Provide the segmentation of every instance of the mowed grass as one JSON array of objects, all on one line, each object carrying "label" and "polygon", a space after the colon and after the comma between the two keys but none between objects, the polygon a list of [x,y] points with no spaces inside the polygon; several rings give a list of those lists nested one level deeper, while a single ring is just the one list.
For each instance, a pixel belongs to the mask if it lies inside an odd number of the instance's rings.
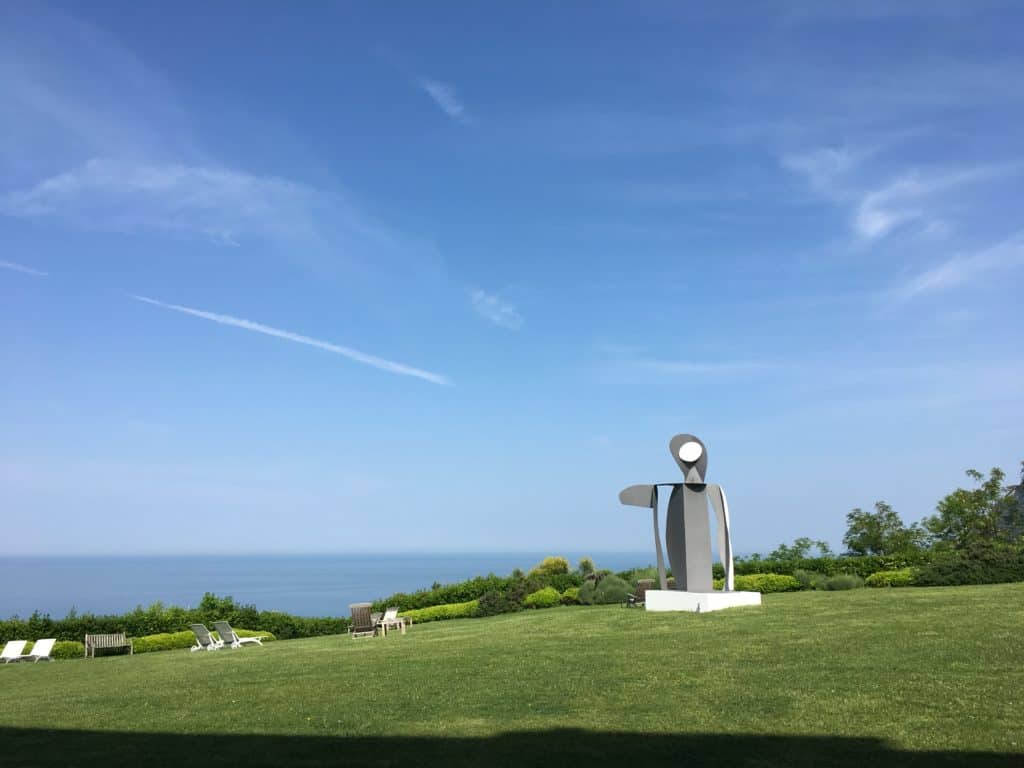
[{"label": "mowed grass", "polygon": [[961,764],[1024,765],[1024,584],[975,587],[765,595],[764,606],[706,614],[655,614],[613,606],[564,608],[414,626],[406,636],[357,640],[339,636],[269,643],[265,647],[192,654],[183,651],[19,666],[0,668],[0,760],[7,765],[110,765],[115,755],[161,765],[219,753],[257,765],[400,764],[562,764],[573,755],[592,764],[657,763],[686,752],[696,764],[767,765]]}]

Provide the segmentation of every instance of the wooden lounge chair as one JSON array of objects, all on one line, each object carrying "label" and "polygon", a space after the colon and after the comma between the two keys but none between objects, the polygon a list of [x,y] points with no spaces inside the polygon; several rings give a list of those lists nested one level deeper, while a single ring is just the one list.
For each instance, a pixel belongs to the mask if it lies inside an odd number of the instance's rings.
[{"label": "wooden lounge chair", "polygon": [[240,648],[242,645],[251,644],[262,646],[262,641],[266,636],[247,637],[243,638],[237,635],[237,634],[227,621],[215,621],[214,626],[222,642],[229,645],[233,648]]},{"label": "wooden lounge chair", "polygon": [[377,631],[377,626],[376,622],[379,620],[380,614],[375,617],[371,612],[372,603],[357,603],[350,604],[351,618],[351,624],[349,628],[349,632],[353,638],[370,636],[374,636]]},{"label": "wooden lounge chair", "polygon": [[215,639],[206,627],[202,624],[191,624],[191,628],[196,637],[197,644],[189,649],[192,652],[204,650],[209,651],[219,650],[224,644],[224,641]]},{"label": "wooden lounge chair", "polygon": [[23,656],[23,651],[28,641],[20,640],[15,641],[8,641],[0,654],[0,659],[4,664],[22,660]]},{"label": "wooden lounge chair", "polygon": [[57,639],[45,639],[37,640],[32,647],[31,652],[22,657],[22,660],[37,662],[41,660],[48,661],[53,661],[51,654]]}]

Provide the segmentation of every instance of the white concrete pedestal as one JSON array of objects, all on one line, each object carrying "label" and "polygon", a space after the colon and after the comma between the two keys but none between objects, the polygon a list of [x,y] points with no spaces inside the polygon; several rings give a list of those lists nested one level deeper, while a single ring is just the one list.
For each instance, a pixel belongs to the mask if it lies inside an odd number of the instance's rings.
[{"label": "white concrete pedestal", "polygon": [[645,610],[659,612],[674,611],[697,612],[702,613],[742,606],[761,606],[761,592],[735,591],[731,592],[715,591],[702,593],[670,590],[649,590],[645,594]]}]

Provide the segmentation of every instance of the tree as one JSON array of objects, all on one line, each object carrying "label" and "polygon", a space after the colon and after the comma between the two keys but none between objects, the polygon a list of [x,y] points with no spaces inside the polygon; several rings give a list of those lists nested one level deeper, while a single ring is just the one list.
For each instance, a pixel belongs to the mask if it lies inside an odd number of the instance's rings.
[{"label": "tree", "polygon": [[544,559],[530,571],[530,576],[549,576],[569,573],[569,563],[566,558],[558,556],[549,556]]},{"label": "tree", "polygon": [[819,557],[829,557],[832,552],[827,542],[819,540],[813,540],[807,537],[801,537],[794,540],[792,545],[781,544],[778,548],[768,555],[767,560],[786,561],[799,560],[811,557],[811,550],[817,548]]},{"label": "tree", "polygon": [[966,473],[977,486],[973,489],[958,488],[939,502],[936,509],[938,513],[925,519],[924,524],[940,546],[962,549],[977,545],[988,545],[1001,542],[1011,543],[1021,538],[1022,516],[1016,487],[1003,488],[1004,472],[998,468],[992,468],[988,478],[973,468]]},{"label": "tree", "polygon": [[907,552],[921,547],[926,537],[925,532],[917,523],[907,527],[892,507],[884,501],[877,501],[874,513],[857,508],[846,514],[847,530],[842,541],[851,555],[888,555]]}]

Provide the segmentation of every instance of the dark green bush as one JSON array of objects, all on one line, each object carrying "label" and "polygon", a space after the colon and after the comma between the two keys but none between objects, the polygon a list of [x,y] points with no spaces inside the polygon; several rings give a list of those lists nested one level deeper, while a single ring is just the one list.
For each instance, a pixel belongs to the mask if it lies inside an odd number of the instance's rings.
[{"label": "dark green bush", "polygon": [[864,580],[859,576],[855,574],[844,573],[832,576],[826,581],[825,586],[828,591],[842,591],[864,587]]},{"label": "dark green bush", "polygon": [[994,543],[975,543],[968,547],[938,553],[932,562],[922,567],[915,573],[914,586],[944,586],[1001,583],[1024,581],[1024,546],[1007,546]]},{"label": "dark green bush", "polygon": [[870,575],[864,582],[865,587],[901,587],[912,586],[914,583],[914,569],[910,568],[896,570],[880,571]]},{"label": "dark green bush", "polygon": [[500,577],[493,574],[488,575],[453,584],[441,585],[411,593],[396,593],[374,603],[374,610],[383,610],[390,606],[397,606],[400,610],[405,611],[428,607],[434,605],[450,604],[479,599],[487,592],[494,591],[503,592],[507,591],[511,583],[517,580],[512,577]]},{"label": "dark green bush", "polygon": [[577,599],[581,605],[591,605],[595,603],[596,581],[592,579],[587,579],[579,589],[577,593]]},{"label": "dark green bush", "polygon": [[470,618],[478,615],[479,601],[473,600],[460,603],[432,606],[425,608],[402,612],[400,615],[411,619],[416,623],[420,623],[432,621],[462,618]]},{"label": "dark green bush", "polygon": [[545,587],[526,596],[524,600],[524,606],[528,608],[550,608],[560,605],[562,597],[558,590],[552,587]]},{"label": "dark green bush", "polygon": [[801,590],[824,590],[827,577],[822,573],[800,569],[796,569],[792,575],[799,582]]},{"label": "dark green bush", "polygon": [[609,604],[625,602],[631,590],[630,585],[624,580],[614,574],[610,574],[601,579],[596,586],[594,594],[594,602],[597,604]]}]

